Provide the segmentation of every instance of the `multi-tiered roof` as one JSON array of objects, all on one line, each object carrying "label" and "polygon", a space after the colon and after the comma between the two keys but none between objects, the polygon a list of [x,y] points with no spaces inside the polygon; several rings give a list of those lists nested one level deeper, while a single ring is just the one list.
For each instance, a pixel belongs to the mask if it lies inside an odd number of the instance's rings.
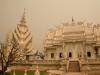
[{"label": "multi-tiered roof", "polygon": [[49,30],[46,37],[45,44],[44,44],[46,48],[55,46],[56,45],[63,45],[63,42],[77,42],[81,41],[87,43],[87,44],[91,44],[94,43],[96,45],[100,46],[100,25],[98,24],[94,25],[93,23],[87,23],[83,22],[79,21],[81,22],[75,22],[73,19],[71,23],[65,23],[62,25],[61,25]]}]

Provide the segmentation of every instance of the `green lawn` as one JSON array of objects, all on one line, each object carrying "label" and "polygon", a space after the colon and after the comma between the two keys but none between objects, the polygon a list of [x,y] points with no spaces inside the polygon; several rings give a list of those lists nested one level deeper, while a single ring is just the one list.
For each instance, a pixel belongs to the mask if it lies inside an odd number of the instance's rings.
[{"label": "green lawn", "polygon": [[[24,72],[26,71],[19,71],[21,70],[17,71],[19,70],[15,71],[16,75],[24,75]],[[36,71],[27,71],[27,75],[34,75],[34,72]],[[40,71],[40,75],[47,75],[47,72],[43,71]],[[8,75],[13,75],[13,71],[12,71],[8,73],[6,74]]]},{"label": "green lawn", "polygon": [[[91,71],[87,73],[89,74],[87,75],[100,75],[100,71]],[[24,72],[26,72],[21,70],[17,70],[15,71],[16,75],[24,75]],[[27,75],[34,75],[34,72],[36,71],[27,71]],[[47,72],[43,71],[40,71],[40,75],[48,75]],[[13,71],[10,72],[5,75],[13,75]]]}]

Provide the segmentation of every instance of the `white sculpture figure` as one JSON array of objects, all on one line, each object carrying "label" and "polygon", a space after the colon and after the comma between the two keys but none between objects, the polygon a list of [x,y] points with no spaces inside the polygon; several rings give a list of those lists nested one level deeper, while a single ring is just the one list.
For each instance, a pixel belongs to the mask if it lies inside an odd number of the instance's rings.
[{"label": "white sculpture figure", "polygon": [[86,72],[82,75],[88,75]]},{"label": "white sculpture figure", "polygon": [[49,75],[52,75],[50,72]]},{"label": "white sculpture figure", "polygon": [[13,75],[17,75],[15,73],[15,69],[13,72]]},{"label": "white sculpture figure", "polygon": [[35,75],[40,75],[39,69],[37,64],[36,70],[34,74]]},{"label": "white sculpture figure", "polygon": [[26,69],[24,75],[27,75],[27,71]]}]

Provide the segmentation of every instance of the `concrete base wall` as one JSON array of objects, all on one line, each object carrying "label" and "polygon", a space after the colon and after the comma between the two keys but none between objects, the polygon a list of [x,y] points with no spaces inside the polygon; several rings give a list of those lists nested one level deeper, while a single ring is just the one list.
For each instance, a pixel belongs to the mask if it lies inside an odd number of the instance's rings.
[{"label": "concrete base wall", "polygon": [[[37,64],[39,68],[39,70],[45,71],[50,70],[62,70],[67,71],[67,67],[68,67],[67,61],[63,61],[61,62],[58,60],[52,61],[48,60],[39,60],[25,64],[17,64],[19,63],[15,64],[15,62],[12,66],[11,64],[11,67],[8,68],[12,69],[25,70],[25,69],[28,70],[36,70]],[[85,71],[94,70],[100,70],[100,61],[97,62],[93,60],[89,61],[91,62],[86,63],[86,60],[85,62],[81,62],[80,65],[80,67],[81,71]]]}]

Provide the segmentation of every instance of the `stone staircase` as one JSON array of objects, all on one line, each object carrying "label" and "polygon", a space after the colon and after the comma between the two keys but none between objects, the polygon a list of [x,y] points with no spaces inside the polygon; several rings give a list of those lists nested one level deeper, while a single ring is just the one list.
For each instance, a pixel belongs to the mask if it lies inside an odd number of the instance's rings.
[{"label": "stone staircase", "polygon": [[79,61],[69,61],[68,68],[68,72],[80,72],[80,66]]}]

